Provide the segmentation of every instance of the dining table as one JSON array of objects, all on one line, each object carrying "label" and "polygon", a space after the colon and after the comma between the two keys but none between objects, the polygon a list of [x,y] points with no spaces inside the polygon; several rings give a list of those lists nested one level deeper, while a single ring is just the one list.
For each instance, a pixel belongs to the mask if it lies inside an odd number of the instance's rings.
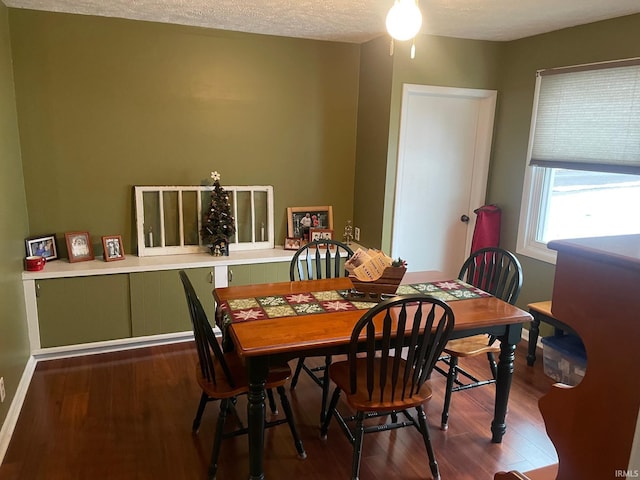
[{"label": "dining table", "polygon": [[[215,288],[213,294],[216,304],[216,322],[223,332],[223,347],[236,350],[246,365],[249,384],[247,411],[249,451],[249,480],[265,479],[263,465],[264,457],[265,383],[270,365],[276,365],[300,357],[346,354],[354,325],[374,303],[355,300],[347,294],[353,290],[353,284],[348,277],[326,279],[284,282]],[[506,414],[514,366],[516,344],[521,340],[522,324],[531,321],[531,314],[463,282],[434,271],[406,272],[396,294],[422,293],[446,300],[454,312],[455,324],[451,339],[460,338],[482,333],[493,335],[501,343],[497,371],[494,416],[490,426],[492,443],[500,443],[506,431]]]}]

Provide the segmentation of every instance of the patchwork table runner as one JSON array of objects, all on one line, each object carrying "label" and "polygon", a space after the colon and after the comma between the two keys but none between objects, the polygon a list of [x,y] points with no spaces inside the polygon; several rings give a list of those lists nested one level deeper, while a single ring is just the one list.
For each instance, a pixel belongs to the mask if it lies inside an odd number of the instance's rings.
[{"label": "patchwork table runner", "polygon": [[[224,318],[223,322],[225,327],[230,323],[293,316],[326,313],[353,310],[366,310],[371,308],[376,304],[369,302],[361,302],[345,299],[347,290],[324,291],[235,299],[224,302],[219,306]],[[396,295],[401,295],[421,293],[449,302],[451,301],[492,296],[485,292],[460,280],[456,279],[443,281],[405,285],[400,285],[396,291]]]}]

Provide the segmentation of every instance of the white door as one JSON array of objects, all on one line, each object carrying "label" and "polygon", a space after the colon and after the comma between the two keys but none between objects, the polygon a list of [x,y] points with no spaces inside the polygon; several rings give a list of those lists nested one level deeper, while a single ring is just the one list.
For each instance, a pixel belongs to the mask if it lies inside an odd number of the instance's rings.
[{"label": "white door", "polygon": [[496,97],[496,91],[438,87],[405,84],[403,91],[392,240],[392,257],[406,259],[409,271],[438,270],[454,278],[469,253],[476,216],[473,211],[484,203],[486,188]]}]

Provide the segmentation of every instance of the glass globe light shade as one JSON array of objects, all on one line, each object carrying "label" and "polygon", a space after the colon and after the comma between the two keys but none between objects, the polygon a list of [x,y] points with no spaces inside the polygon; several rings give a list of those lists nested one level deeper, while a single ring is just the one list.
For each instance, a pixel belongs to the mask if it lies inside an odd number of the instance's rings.
[{"label": "glass globe light shade", "polygon": [[421,12],[414,0],[397,0],[388,13],[386,19],[386,26],[389,33],[395,40],[404,41],[413,38],[419,31],[422,24],[422,17]]}]

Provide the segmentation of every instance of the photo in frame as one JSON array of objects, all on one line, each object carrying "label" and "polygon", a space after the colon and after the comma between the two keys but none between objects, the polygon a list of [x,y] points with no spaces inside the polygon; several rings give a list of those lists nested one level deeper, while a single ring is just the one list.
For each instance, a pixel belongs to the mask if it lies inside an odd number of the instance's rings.
[{"label": "photo in frame", "polygon": [[302,238],[294,237],[286,237],[284,243],[284,247],[283,245],[284,250],[297,250],[302,247],[304,243]]},{"label": "photo in frame", "polygon": [[94,259],[94,255],[89,232],[65,232],[65,237],[68,253],[70,263],[93,260]]},{"label": "photo in frame", "polygon": [[125,258],[124,254],[124,250],[122,242],[122,239],[120,235],[113,235],[109,236],[103,236],[102,240],[104,256],[104,260],[108,262],[111,261],[122,260]]},{"label": "photo in frame", "polygon": [[26,253],[26,257],[35,256],[39,256],[44,257],[46,261],[58,259],[58,251],[56,239],[54,234],[49,234],[47,235],[36,236],[25,239]]},{"label": "photo in frame", "polygon": [[322,229],[310,228],[310,241],[322,240],[326,239],[331,241],[333,238],[333,229]]},{"label": "photo in frame", "polygon": [[332,206],[313,206],[309,207],[291,207],[287,208],[288,237],[292,237],[303,238],[305,242],[309,240],[310,229],[326,229],[333,230],[333,215]]}]

